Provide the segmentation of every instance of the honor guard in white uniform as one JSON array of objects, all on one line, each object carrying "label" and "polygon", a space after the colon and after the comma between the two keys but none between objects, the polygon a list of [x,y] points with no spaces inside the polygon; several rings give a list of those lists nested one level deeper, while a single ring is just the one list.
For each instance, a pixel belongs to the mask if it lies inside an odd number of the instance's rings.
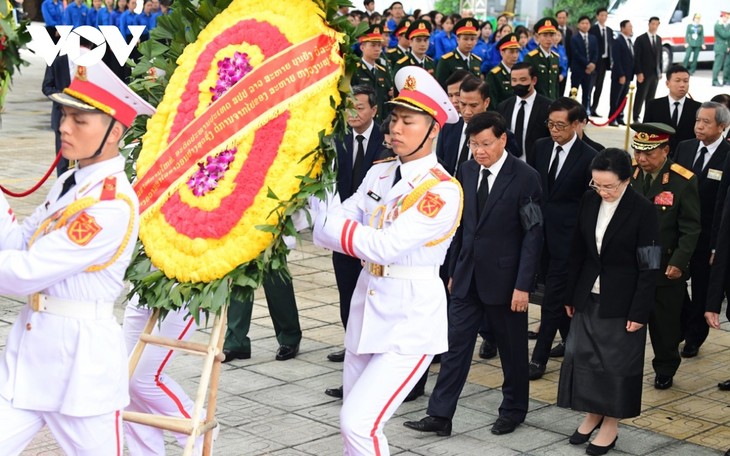
[{"label": "honor guard in white uniform", "polygon": [[390,455],[383,427],[428,367],[434,355],[447,351],[447,301],[439,270],[460,219],[462,204],[461,186],[439,165],[431,146],[442,125],[458,121],[458,115],[437,81],[422,67],[408,66],[398,71],[394,79],[400,95],[390,102],[393,108],[390,135],[397,158],[373,165],[356,192],[339,206],[325,207],[313,201],[315,244],[361,259],[364,265],[353,296],[345,338],[346,353],[343,376],[343,404],[340,416],[345,455]]},{"label": "honor guard in white uniform", "polygon": [[63,156],[78,163],[78,167],[61,175],[44,202],[22,225],[17,222],[5,198],[0,196],[0,294],[31,295],[11,329],[0,365],[0,454],[18,455],[45,424],[66,454],[89,456],[120,455],[122,450],[121,411],[129,402],[127,356],[121,329],[112,312],[115,300],[124,289],[123,279],[136,243],[139,219],[137,198],[124,172],[124,158],[119,155],[118,142],[138,114],[152,114],[154,109],[134,93],[101,62],[91,67],[79,67],[71,85],[62,92],[49,96],[64,107],[60,128]]}]

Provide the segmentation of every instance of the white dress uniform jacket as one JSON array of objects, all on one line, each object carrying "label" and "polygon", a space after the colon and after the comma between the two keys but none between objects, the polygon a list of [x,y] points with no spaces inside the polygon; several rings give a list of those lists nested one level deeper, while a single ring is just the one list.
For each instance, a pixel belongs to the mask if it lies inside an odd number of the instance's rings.
[{"label": "white dress uniform jacket", "polygon": [[[376,164],[369,170],[357,192],[338,207],[318,213],[315,218],[314,241],[317,245],[353,256],[369,263],[405,266],[402,270],[408,276],[408,266],[418,270],[418,276],[431,267],[433,272],[426,278],[409,279],[373,276],[366,265],[360,275],[352,300],[345,340],[346,349],[357,354],[393,352],[403,354],[437,354],[448,350],[446,296],[438,272],[460,219],[462,206],[461,188],[438,163],[435,154],[402,165],[399,160]],[[436,180],[438,184],[428,189],[410,208],[403,208],[406,197],[428,180]],[[401,169],[401,180],[392,186],[398,165]]]},{"label": "white dress uniform jacket", "polygon": [[[46,200],[22,225],[18,224],[5,198],[0,196],[0,294],[24,295],[40,292],[53,297],[81,301],[86,305],[94,305],[93,301],[113,302],[123,290],[124,273],[131,260],[138,233],[138,200],[124,172],[124,160],[121,156],[66,173],[53,186]],[[26,305],[11,329],[4,355],[0,361],[0,394],[17,408],[60,413],[72,416],[95,416],[122,409],[129,403],[127,357],[121,329],[114,316],[100,319],[80,319],[33,311]],[[64,227],[53,226],[32,238],[45,219],[56,216],[74,201],[86,197],[94,197],[97,201],[68,220]],[[116,177],[115,198],[99,201],[107,177]],[[63,182],[74,171],[77,185],[59,199]]]}]

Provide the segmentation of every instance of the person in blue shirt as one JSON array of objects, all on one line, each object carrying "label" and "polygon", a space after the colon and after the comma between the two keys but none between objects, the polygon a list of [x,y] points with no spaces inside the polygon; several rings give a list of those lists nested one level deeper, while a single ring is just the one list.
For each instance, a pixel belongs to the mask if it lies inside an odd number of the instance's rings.
[{"label": "person in blue shirt", "polygon": [[[402,21],[405,16],[404,8],[401,2],[396,1],[391,4],[389,8],[392,17],[388,20],[387,24],[387,28],[392,31],[396,30],[398,24]],[[397,36],[393,32],[388,43],[388,48],[393,48],[397,46],[398,42]]]},{"label": "person in blue shirt", "polygon": [[526,27],[522,26],[518,26],[515,30],[515,34],[518,36],[518,40],[522,48],[519,58],[519,62],[522,62],[525,55],[535,49],[539,47],[535,37],[531,37],[529,31]]},{"label": "person in blue shirt", "polygon": [[140,41],[145,41],[149,38],[149,34],[152,29],[156,26],[156,20],[157,16],[153,13],[153,0],[144,0],[143,12],[136,16],[136,25],[141,25],[146,27],[142,35],[141,36]]},{"label": "person in blue shirt", "polygon": [[114,0],[105,0],[105,7],[99,9],[97,16],[96,26],[108,25],[112,25],[116,26],[114,19],[114,12],[115,14],[114,5]]},{"label": "person in blue shirt", "polygon": [[[121,30],[121,16],[127,11],[128,1],[126,0],[117,0],[117,7],[114,12],[113,16],[114,24]],[[126,30],[121,33],[124,37],[126,34]]]},{"label": "person in blue shirt", "polygon": [[86,25],[97,27],[97,20],[99,11],[102,9],[102,0],[92,0],[92,8],[88,9],[87,20]]},{"label": "person in blue shirt", "polygon": [[453,51],[457,46],[457,38],[453,31],[454,24],[458,19],[453,16],[444,16],[441,25],[442,31],[435,36],[434,41],[435,49],[434,60],[439,60],[443,55]]},{"label": "person in blue shirt", "polygon": [[133,25],[137,25],[137,16],[138,16],[135,12],[137,2],[134,0],[129,0],[128,5],[128,9],[123,13],[121,15],[119,19],[119,24],[118,26],[122,34],[128,41],[132,34],[128,26]]},{"label": "person in blue shirt", "polygon": [[[559,58],[559,64],[560,70],[559,79],[559,83],[562,83],[567,78],[568,66],[568,59],[567,52],[564,45],[562,43],[562,34],[559,29],[557,29],[556,36],[553,42],[552,50],[558,54]],[[559,95],[562,96],[563,92],[559,92]]]},{"label": "person in blue shirt", "polygon": [[55,44],[59,38],[59,37],[56,31],[56,26],[63,25],[64,10],[62,0],[44,0],[41,7],[43,17],[48,34],[52,37]]},{"label": "person in blue shirt", "polygon": [[[482,65],[480,69],[481,73],[485,74],[500,63],[502,59],[501,54],[497,46],[491,46],[488,50],[485,59],[482,59]],[[508,24],[505,24],[498,27],[497,31],[494,35],[494,40],[496,44],[503,37],[512,33],[512,26]]]},{"label": "person in blue shirt", "polygon": [[490,39],[493,33],[492,25],[490,21],[487,20],[482,23],[480,29],[480,34],[476,45],[472,52],[479,57],[484,61],[486,57],[487,53],[489,49],[493,43],[490,43]]},{"label": "person in blue shirt", "polygon": [[70,25],[74,27],[78,27],[83,25],[87,25],[88,8],[84,2],[83,4],[83,0],[75,0],[75,2],[69,3],[65,11],[64,18],[64,25]]}]

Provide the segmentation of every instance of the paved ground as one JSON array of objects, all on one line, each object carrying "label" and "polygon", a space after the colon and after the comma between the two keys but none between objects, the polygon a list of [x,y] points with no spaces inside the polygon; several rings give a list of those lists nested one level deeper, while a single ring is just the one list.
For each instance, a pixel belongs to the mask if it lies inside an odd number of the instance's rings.
[{"label": "paved ground", "polygon": [[[328,253],[307,242],[289,255],[304,336],[298,358],[283,362],[273,361],[277,345],[262,293],[258,295],[251,330],[253,358],[223,366],[217,416],[223,428],[216,445],[216,455],[335,455],[343,452],[337,428],[340,402],[323,395],[324,388],[341,384],[341,364],[327,362],[326,354],[340,348],[342,337],[334,278]],[[498,360],[486,362],[475,357],[468,383],[462,395],[455,418],[453,437],[443,438],[412,432],[402,426],[403,421],[423,417],[428,397],[403,405],[385,428],[394,455],[582,455],[585,448],[567,445],[567,438],[580,422],[579,414],[554,406],[560,362],[552,360],[544,378],[531,384],[531,404],[526,423],[511,435],[496,437],[488,431],[495,419],[500,398],[501,371]],[[730,326],[725,322],[721,331],[712,331],[698,358],[682,362],[674,387],[666,392],[653,390],[650,363],[646,374],[642,416],[622,423],[617,449],[610,454],[649,455],[719,455],[730,446],[730,394],[717,391],[716,382],[730,378]],[[49,127],[50,104],[40,93],[43,63],[30,55],[33,64],[18,76],[2,117],[0,133],[0,184],[16,190],[31,187],[52,162],[53,135]],[[183,355],[174,360],[168,372],[192,393],[196,389],[200,367],[199,358]],[[20,297],[0,297],[0,347],[4,346],[9,329],[24,300]],[[710,86],[709,70],[701,70],[691,79],[694,98],[704,100],[721,91]],[[61,455],[49,433],[43,431],[23,454],[32,455]],[[590,127],[589,135],[605,145],[623,146],[624,129]],[[9,200],[21,218],[40,202],[51,184],[47,184],[31,197]],[[532,324],[539,318],[539,307],[531,305],[530,314]],[[430,393],[438,368],[435,364],[426,390]],[[608,87],[598,112],[607,113]],[[169,438],[169,455],[182,453]],[[207,336],[205,328],[193,336],[203,342]],[[667,93],[663,84],[657,97]],[[647,360],[651,359],[651,348],[647,349]],[[121,301],[116,309],[121,318]]]}]

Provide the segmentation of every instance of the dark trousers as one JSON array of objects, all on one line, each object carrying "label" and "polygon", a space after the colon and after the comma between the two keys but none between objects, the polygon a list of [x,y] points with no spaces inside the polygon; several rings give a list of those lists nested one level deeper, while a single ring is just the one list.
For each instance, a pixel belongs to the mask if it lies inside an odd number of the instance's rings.
[{"label": "dark trousers", "polygon": [[683,304],[681,321],[682,323],[683,337],[687,345],[692,345],[698,347],[702,345],[708,336],[709,328],[704,317],[709,282],[710,270],[709,259],[712,253],[708,250],[703,249],[695,252],[690,262],[692,298],[686,296]]},{"label": "dark trousers", "polygon": [[541,310],[540,330],[532,356],[532,361],[539,364],[547,364],[551,348],[558,330],[565,341],[567,338],[571,320],[567,315],[565,309],[566,302],[565,293],[567,281],[567,274],[568,260],[551,258],[548,262],[548,266],[545,276],[545,290]]},{"label": "dark trousers", "polygon": [[638,121],[642,107],[646,105],[648,101],[654,99],[658,84],[658,75],[645,75],[644,83],[637,83],[637,88],[633,108],[633,117],[632,121]]},{"label": "dark trousers", "polygon": [[[264,276],[263,283],[267,304],[274,327],[277,340],[280,345],[297,345],[301,340],[302,334],[299,322],[293,286],[291,278],[285,278],[274,272]],[[251,343],[248,334],[250,326],[254,300],[242,301],[232,299],[229,306],[228,315],[228,325],[223,350],[251,353]]]},{"label": "dark trousers", "polygon": [[584,107],[589,115],[592,113],[591,104],[591,94],[593,74],[586,74],[584,69],[580,71],[571,73],[571,87],[577,88],[580,87],[581,93],[581,103]]},{"label": "dark trousers", "polygon": [[594,93],[593,91],[592,101],[591,112],[595,113],[597,109],[602,91],[603,86],[606,72],[610,69],[610,58],[599,58],[595,71],[593,73],[594,78],[593,83]]},{"label": "dark trousers", "polygon": [[499,352],[504,378],[502,387],[503,399],[499,409],[499,415],[519,423],[523,422],[527,413],[529,396],[527,327],[527,312],[511,312],[510,303],[496,306],[486,306],[480,300],[473,282],[468,295],[464,300],[452,297],[448,312],[449,324],[449,351],[441,355],[441,364],[437,382],[431,395],[427,412],[431,416],[452,418],[455,412],[459,396],[465,384],[470,368],[478,330],[485,313],[491,323]]},{"label": "dark trousers", "polygon": [[681,362],[679,351],[679,346],[681,339],[681,316],[686,288],[686,281],[679,279],[676,284],[657,286],[655,297],[655,307],[651,314],[649,321],[649,332],[654,354],[652,364],[656,374],[674,376]]},{"label": "dark trousers", "polygon": [[[625,84],[621,84],[616,80],[611,80],[610,103],[610,111],[608,115],[609,117],[613,115],[619,108],[624,98],[628,93],[630,82],[631,82],[627,76]],[[618,121],[623,121],[624,119],[623,109],[618,115],[615,120]]]},{"label": "dark trousers", "polygon": [[333,252],[332,261],[339,295],[340,311],[341,320],[344,328],[346,328],[348,319],[351,301],[359,276],[362,270],[361,260],[338,252]]}]

